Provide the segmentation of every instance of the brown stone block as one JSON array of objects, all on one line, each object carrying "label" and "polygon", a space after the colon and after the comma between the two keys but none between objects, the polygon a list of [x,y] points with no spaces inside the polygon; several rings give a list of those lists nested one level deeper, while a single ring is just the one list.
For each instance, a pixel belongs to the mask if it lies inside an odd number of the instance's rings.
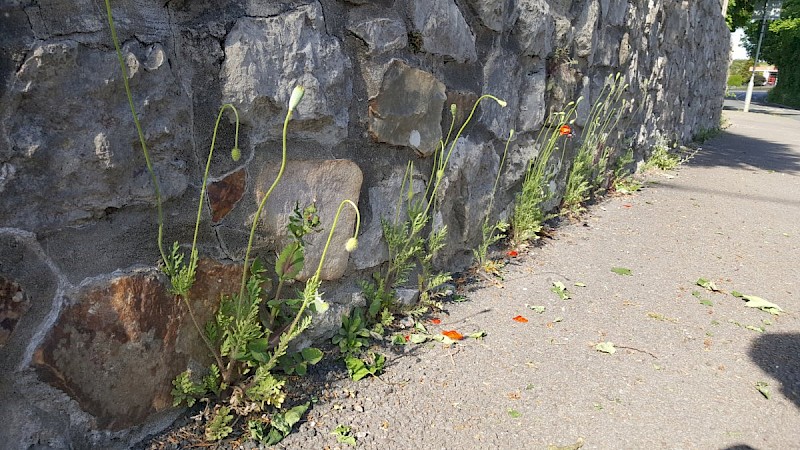
[{"label": "brown stone block", "polygon": [[[43,380],[67,393],[79,403],[82,409],[95,417],[99,428],[118,430],[141,424],[151,415],[172,406],[171,381],[193,361],[208,364],[210,356],[188,315],[185,304],[168,292],[165,279],[153,269],[136,271],[95,282],[80,289],[72,298],[73,302],[63,310],[58,320],[34,355],[34,365]],[[239,286],[240,267],[202,260],[189,298],[201,327],[212,316],[222,295],[231,293]]]}]

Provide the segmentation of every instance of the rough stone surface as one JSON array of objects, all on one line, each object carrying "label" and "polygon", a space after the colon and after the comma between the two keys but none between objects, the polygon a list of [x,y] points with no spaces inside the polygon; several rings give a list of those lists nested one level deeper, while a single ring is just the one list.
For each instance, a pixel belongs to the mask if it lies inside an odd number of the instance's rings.
[{"label": "rough stone surface", "polygon": [[[610,74],[620,72],[630,86],[624,98],[636,105],[616,141],[632,146],[639,162],[658,138],[685,142],[698,132],[718,127],[730,38],[716,0],[411,0],[175,1],[137,0],[112,4],[134,101],[164,200],[164,244],[191,242],[202,176],[217,114],[222,104],[233,103],[240,112],[239,161],[231,161],[228,152],[235,141],[234,115],[229,110],[220,124],[198,239],[200,255],[220,261],[241,261],[258,200],[279,168],[282,127],[290,94],[297,83],[305,86],[306,94],[289,123],[287,174],[267,206],[256,240],[255,255],[269,261],[285,240],[285,215],[299,203],[317,202],[326,232],[341,198],[356,200],[364,216],[359,248],[350,260],[342,247],[354,225],[351,211],[345,210],[326,262],[324,291],[334,307],[303,340],[327,337],[355,302],[356,281],[379,267],[388,257],[379,218],[394,217],[402,176],[409,160],[414,162],[413,192],[425,192],[435,151],[450,125],[449,106],[457,104],[456,127],[460,127],[481,94],[496,94],[509,104],[503,109],[489,101],[481,104],[450,161],[432,223],[449,229],[447,245],[436,260],[439,270],[454,270],[470,263],[508,131],[515,130],[491,213],[491,221],[509,215],[529,160],[539,152],[534,142],[547,117],[583,94],[583,116]],[[110,404],[124,392],[102,377],[94,388],[62,388],[84,385],[95,362],[64,361],[62,351],[124,352],[121,364],[136,375],[145,344],[161,349],[171,346],[134,322],[140,341],[95,340],[79,331],[90,325],[87,292],[105,292],[111,279],[145,277],[136,282],[115,284],[119,298],[138,298],[152,273],[160,260],[154,190],[142,155],[102,7],[88,0],[9,1],[0,5],[0,277],[13,285],[3,300],[0,402],[15,409],[0,408],[0,435],[55,448],[129,448],[133,439],[168,422],[173,409],[155,410],[170,399],[153,390],[128,409]],[[557,208],[571,153],[552,159],[554,197],[545,207]],[[327,234],[313,235],[306,276],[310,275]],[[74,331],[74,348],[47,340]],[[120,313],[94,296],[98,310],[111,317]],[[40,360],[56,369],[29,367],[37,347]],[[53,387],[36,374],[63,376]],[[30,306],[20,314],[19,291]],[[168,370],[159,365],[154,371],[165,378]],[[578,137],[585,117],[575,122]]]},{"label": "rough stone surface", "polygon": [[[357,205],[363,177],[361,170],[354,162],[346,160],[329,160],[327,161],[288,161],[283,177],[267,201],[265,208],[266,213],[262,215],[259,229],[264,235],[273,237],[280,242],[287,243],[288,235],[286,228],[291,214],[297,203],[301,208],[312,203],[316,205],[323,231],[319,233],[313,233],[306,236],[305,264],[297,279],[307,279],[315,273],[340,203],[345,200],[350,200]],[[345,205],[340,215],[321,272],[321,279],[326,280],[334,280],[342,277],[347,268],[349,254],[345,249],[345,243],[354,234],[356,215],[351,207]],[[256,200],[260,202],[277,175],[278,166],[265,167],[256,178]]]},{"label": "rough stone surface", "polygon": [[[186,306],[166,290],[163,277],[150,270],[138,270],[89,283],[70,296],[70,304],[62,312],[58,320],[34,355],[34,362],[43,380],[71,395],[85,411],[95,417],[100,428],[118,430],[140,424],[151,415],[171,407],[171,380],[193,362],[207,363],[208,352],[187,314]],[[237,288],[241,268],[234,265],[226,266],[202,260],[198,268],[197,279],[190,293],[192,307],[199,323],[204,324],[210,319],[223,294],[230,294]]]},{"label": "rough stone surface", "polygon": [[348,18],[348,30],[361,39],[368,45],[368,54],[377,55],[404,48],[408,45],[408,39],[406,27],[401,17],[394,14],[393,10],[365,7],[354,10]]},{"label": "rough stone surface", "polygon": [[453,0],[412,0],[410,5],[412,23],[421,37],[423,50],[430,53],[451,58],[459,62],[472,62],[477,60],[477,53],[475,43],[475,37],[460,10]]},{"label": "rough stone surface", "polygon": [[369,102],[369,130],[376,141],[411,147],[425,155],[430,155],[437,147],[442,138],[441,117],[445,96],[445,85],[429,73],[409,66],[396,59],[389,67],[384,76],[380,93]]},{"label": "rough stone surface", "polygon": [[516,3],[514,0],[469,0],[470,6],[475,10],[483,25],[495,32],[502,32],[509,28],[516,20],[519,14],[519,10],[515,7]]},{"label": "rough stone surface", "polygon": [[[103,217],[108,210],[131,205],[154,205],[154,197],[135,130],[124,117],[130,112],[121,83],[115,53],[85,47],[72,40],[37,43],[17,72],[8,96],[5,111],[6,144],[0,150],[3,195],[0,199],[0,226],[18,227],[33,231],[76,225]],[[146,48],[136,43],[124,47],[130,80],[155,168],[158,172],[162,195],[167,199],[178,196],[187,188],[186,154],[180,150],[189,148],[189,103],[179,95],[179,86],[167,64],[145,59]],[[64,99],[61,94],[65,85],[70,86],[70,96]]]},{"label": "rough stone surface", "polygon": [[471,251],[460,251],[455,243],[472,240],[481,235],[481,226],[488,212],[492,188],[496,177],[500,159],[493,146],[486,143],[478,143],[463,138],[455,147],[439,189],[439,195],[442,200],[436,209],[433,219],[433,228],[440,229],[443,225],[447,225],[446,245],[439,253],[436,258],[440,260],[454,259],[462,264],[472,257]]},{"label": "rough stone surface", "polygon": [[291,93],[296,85],[304,85],[306,93],[293,118],[302,124],[300,135],[331,147],[345,138],[348,124],[348,104],[352,95],[351,78],[351,64],[338,39],[327,33],[321,4],[313,2],[277,16],[266,18],[240,18],[225,39],[225,59],[220,76],[224,101],[232,103],[238,108],[242,122],[250,127],[250,141],[256,143],[280,137],[282,123]]},{"label": "rough stone surface", "polygon": [[554,19],[550,12],[550,6],[548,2],[544,0],[520,0],[517,6],[519,10],[519,18],[517,19],[513,34],[518,43],[522,54],[528,56],[536,56],[545,57],[550,53],[553,41],[554,23]]},{"label": "rough stone surface", "polygon": [[22,317],[30,307],[30,300],[17,282],[0,276],[0,349],[4,346],[13,332]]}]

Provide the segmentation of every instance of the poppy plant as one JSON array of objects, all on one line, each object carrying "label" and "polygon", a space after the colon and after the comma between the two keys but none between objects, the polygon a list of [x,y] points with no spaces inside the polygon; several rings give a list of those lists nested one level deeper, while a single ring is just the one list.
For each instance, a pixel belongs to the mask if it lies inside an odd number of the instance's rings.
[{"label": "poppy plant", "polygon": [[460,333],[454,330],[447,330],[442,332],[443,335],[453,340],[462,340],[464,336]]},{"label": "poppy plant", "polygon": [[572,130],[569,124],[563,124],[559,129],[559,131],[560,135],[564,136],[565,135],[569,137],[573,136],[572,135]]},{"label": "poppy plant", "polygon": [[520,315],[514,317],[513,320],[522,323],[527,323],[528,321],[529,320]]}]

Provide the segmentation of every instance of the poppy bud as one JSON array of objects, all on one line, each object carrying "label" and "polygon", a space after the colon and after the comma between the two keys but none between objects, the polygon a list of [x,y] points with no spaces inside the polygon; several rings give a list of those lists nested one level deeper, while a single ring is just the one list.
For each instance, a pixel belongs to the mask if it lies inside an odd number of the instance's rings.
[{"label": "poppy bud", "polygon": [[297,85],[293,90],[289,102],[289,110],[290,112],[294,111],[302,99],[304,95],[305,90],[303,86]]},{"label": "poppy bud", "polygon": [[455,116],[457,109],[456,103],[455,105],[454,103],[450,105],[450,109],[451,115]]},{"label": "poppy bud", "polygon": [[507,102],[503,100],[499,99],[496,99],[497,103],[502,107],[506,107],[507,106]]},{"label": "poppy bud", "polygon": [[241,157],[241,150],[237,147],[233,147],[231,151],[231,157],[234,162],[237,162]]},{"label": "poppy bud", "polygon": [[358,242],[357,238],[354,237],[350,237],[346,243],[345,248],[347,252],[352,252],[356,250],[358,246]]}]

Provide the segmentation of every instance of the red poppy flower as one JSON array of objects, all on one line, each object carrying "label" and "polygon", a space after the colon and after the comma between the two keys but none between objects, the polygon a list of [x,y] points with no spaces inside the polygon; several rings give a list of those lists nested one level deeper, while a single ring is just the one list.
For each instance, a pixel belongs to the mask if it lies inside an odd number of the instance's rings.
[{"label": "red poppy flower", "polygon": [[410,335],[405,335],[404,338],[406,342],[409,342],[410,340]]},{"label": "red poppy flower", "polygon": [[454,330],[449,330],[441,332],[443,335],[453,340],[462,340],[464,336],[460,333]]},{"label": "red poppy flower", "polygon": [[432,324],[437,325],[441,324],[441,319],[437,318],[432,318],[431,321]]},{"label": "red poppy flower", "polygon": [[572,130],[569,124],[564,124],[560,127],[559,131],[560,135],[572,136]]},{"label": "red poppy flower", "polygon": [[522,323],[527,323],[528,321],[529,320],[520,315],[514,317],[513,320]]},{"label": "red poppy flower", "polygon": [[507,252],[507,254],[508,256],[514,258],[512,257],[516,257],[520,254],[515,250],[511,250]]}]

